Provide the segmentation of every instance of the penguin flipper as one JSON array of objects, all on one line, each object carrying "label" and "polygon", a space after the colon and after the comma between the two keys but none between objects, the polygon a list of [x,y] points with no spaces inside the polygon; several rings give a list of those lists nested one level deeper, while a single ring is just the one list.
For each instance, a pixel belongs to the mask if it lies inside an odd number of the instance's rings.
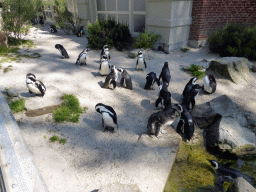
[{"label": "penguin flipper", "polygon": [[117,88],[116,87],[116,81],[115,80],[111,80],[111,82],[113,85],[113,89]]},{"label": "penguin flipper", "polygon": [[121,78],[120,84],[122,85],[120,86],[124,86],[124,78]]},{"label": "penguin flipper", "polygon": [[190,110],[189,108],[190,114],[193,110],[195,105],[195,99],[193,98],[192,97],[191,102],[192,106]]},{"label": "penguin flipper", "polygon": [[138,64],[138,60],[137,58],[136,67]]},{"label": "penguin flipper", "polygon": [[146,61],[145,63],[145,58],[144,61],[145,68],[147,68]]},{"label": "penguin flipper", "polygon": [[182,127],[184,124],[184,120],[180,120],[177,126],[176,131],[178,134],[182,134]]},{"label": "penguin flipper", "polygon": [[101,63],[99,69],[100,71],[101,69]]},{"label": "penguin flipper", "polygon": [[104,119],[102,117],[102,127],[104,127]]},{"label": "penguin flipper", "polygon": [[109,55],[109,60],[110,58],[110,53]]},{"label": "penguin flipper", "polygon": [[162,100],[162,98],[160,97],[156,100],[155,105],[156,109],[157,108],[159,104]]},{"label": "penguin flipper", "polygon": [[158,136],[160,132],[160,127],[161,127],[159,123],[157,121],[155,125],[156,126],[156,130],[155,135],[158,139]]},{"label": "penguin flipper", "polygon": [[160,86],[160,81],[157,77],[154,82],[157,82],[158,86]]},{"label": "penguin flipper", "polygon": [[39,89],[42,95],[43,96],[44,96],[44,92],[42,88],[41,84],[36,83],[37,88]]}]

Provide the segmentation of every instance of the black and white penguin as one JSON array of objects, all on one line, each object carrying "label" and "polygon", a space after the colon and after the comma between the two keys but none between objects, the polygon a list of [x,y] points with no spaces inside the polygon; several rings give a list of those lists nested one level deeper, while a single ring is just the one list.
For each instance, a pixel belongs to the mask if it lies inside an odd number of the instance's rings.
[{"label": "black and white penguin", "polygon": [[34,74],[30,73],[29,72],[26,76],[26,85],[29,91],[30,94],[35,93],[37,97],[38,96],[41,95],[43,97],[45,95],[46,89],[45,85],[40,81],[38,80],[36,80],[36,76]]},{"label": "black and white penguin", "polygon": [[139,51],[138,54],[136,65],[136,69],[139,70],[143,70],[143,66],[144,64],[146,69],[147,67],[144,57],[143,56],[143,55],[142,51]]},{"label": "black and white penguin", "polygon": [[116,83],[118,78],[118,71],[116,70],[114,65],[111,66],[111,71],[107,76],[105,80],[105,82],[102,87],[103,88],[109,88],[110,84],[113,84],[113,91],[116,87]]},{"label": "black and white penguin", "polygon": [[58,32],[56,26],[54,25],[50,25],[50,27],[49,28],[51,33],[57,33]]},{"label": "black and white penguin", "polygon": [[82,37],[83,31],[83,26],[81,26],[76,33],[77,38],[78,37]]},{"label": "black and white penguin", "polygon": [[101,60],[104,54],[108,56],[107,57],[109,60],[110,58],[109,46],[108,45],[104,45],[101,52],[101,57],[100,58]]},{"label": "black and white penguin", "polygon": [[78,56],[76,63],[76,64],[80,63],[81,66],[83,64],[86,65],[86,54],[88,53],[89,49],[85,48]]},{"label": "black and white penguin", "polygon": [[95,109],[98,113],[101,113],[102,117],[102,127],[105,129],[102,131],[111,131],[113,133],[116,127],[118,130],[117,117],[116,112],[114,110],[111,106],[105,105],[101,103],[97,103],[99,104],[96,104]]},{"label": "black and white penguin", "polygon": [[203,79],[203,84],[204,82],[203,89],[204,91],[211,94],[212,92],[213,94],[216,90],[216,85],[217,87],[216,82],[216,81],[213,75],[206,75]]},{"label": "black and white penguin", "polygon": [[161,86],[160,93],[159,91],[159,96],[155,103],[156,109],[158,106],[160,102],[162,106],[164,108],[171,106],[171,94],[168,90],[168,84],[164,82]]},{"label": "black and white penguin", "polygon": [[169,85],[171,78],[170,71],[168,66],[168,62],[165,62],[161,72],[159,76],[159,81],[162,77],[162,82],[164,82],[168,84]]},{"label": "black and white penguin", "polygon": [[170,106],[161,111],[157,112],[158,113],[154,113],[149,117],[148,121],[147,128],[150,132],[151,135],[155,135],[158,139],[163,132],[164,134],[164,129],[168,126],[170,126],[175,120],[178,113],[178,111]]},{"label": "black and white penguin", "polygon": [[198,78],[194,77],[195,78],[191,78],[190,80],[186,85],[183,91],[182,96],[185,97],[187,96],[188,92],[192,89],[193,85],[197,84],[194,82],[196,82]]},{"label": "black and white penguin", "polygon": [[108,75],[110,71],[110,67],[107,57],[108,56],[104,54],[101,60],[100,67],[99,66],[99,71],[102,76],[107,75]]},{"label": "black and white penguin", "polygon": [[224,182],[227,182],[232,183],[234,179],[239,178],[237,177],[242,177],[246,180],[253,186],[254,186],[254,184],[255,178],[254,178],[243,173],[237,170],[233,169],[228,166],[232,165],[229,163],[221,164],[216,160],[207,160],[211,163],[212,167],[216,170],[217,175],[219,178],[217,182],[217,186],[218,186],[220,191],[224,192],[223,185]]},{"label": "black and white penguin", "polygon": [[185,140],[189,140],[193,137],[194,131],[194,122],[193,118],[189,112],[186,106],[182,103],[180,104],[176,104],[176,106],[180,108],[180,119],[178,123],[176,131],[177,131],[177,133],[181,135],[184,139]]},{"label": "black and white penguin", "polygon": [[64,47],[60,44],[56,44],[55,47],[55,48],[59,50],[61,54],[64,58],[69,58],[68,54]]},{"label": "black and white penguin", "polygon": [[151,72],[147,74],[146,77],[146,83],[144,89],[147,90],[153,89],[153,86],[156,81],[159,87],[160,86],[160,82],[158,78],[154,72]]},{"label": "black and white penguin", "polygon": [[202,88],[199,84],[194,84],[196,85],[192,85],[191,89],[186,93],[184,94],[183,101],[182,101],[185,106],[186,106],[190,113],[192,113],[193,109],[194,109],[196,97],[198,96]]},{"label": "black and white penguin", "polygon": [[121,68],[116,69],[121,73],[121,80],[120,82],[121,86],[122,86],[128,89],[132,90],[132,82],[131,78],[125,69]]}]

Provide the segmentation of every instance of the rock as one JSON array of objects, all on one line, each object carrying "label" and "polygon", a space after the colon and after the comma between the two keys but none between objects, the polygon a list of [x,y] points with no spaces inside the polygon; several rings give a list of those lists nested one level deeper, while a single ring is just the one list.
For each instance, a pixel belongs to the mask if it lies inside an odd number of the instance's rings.
[{"label": "rock", "polygon": [[250,70],[251,69],[252,72],[256,72],[256,64],[251,62],[248,62],[248,66]]},{"label": "rock", "polygon": [[244,58],[232,57],[223,57],[223,58],[211,61],[209,68],[210,69],[214,71],[219,73],[220,75],[229,79],[233,81],[234,83],[239,84],[245,82],[250,82],[251,81],[250,76],[248,64],[248,59]]},{"label": "rock", "polygon": [[189,69],[191,65],[193,64],[196,65],[203,67],[203,69],[202,70],[198,70],[202,72],[206,71],[207,68],[209,68],[210,63],[211,62],[206,60],[206,59],[201,60],[203,61],[195,62],[189,65],[180,65],[180,67],[184,70],[188,70]]},{"label": "rock", "polygon": [[155,54],[153,50],[149,49],[148,50],[140,49],[135,49],[131,51],[130,51],[128,56],[131,58],[135,59],[136,57],[137,59],[138,51],[142,50],[141,51],[143,52],[143,57],[144,55],[145,60],[152,60],[154,58],[154,54]]},{"label": "rock", "polygon": [[7,95],[10,96],[14,97],[18,97],[18,93],[13,89],[12,88],[7,90]]},{"label": "rock", "polygon": [[100,188],[98,192],[140,192],[140,190],[138,186],[136,185],[128,185],[117,183],[113,183],[115,184],[109,184],[104,186]]},{"label": "rock", "polygon": [[6,91],[4,86],[2,85],[0,85],[0,92],[5,93],[5,91]]},{"label": "rock", "polygon": [[242,177],[238,177],[235,181],[235,182],[230,185],[227,191],[228,192],[256,192],[256,189],[248,182]]},{"label": "rock", "polygon": [[128,56],[133,59],[137,58],[138,52],[137,50],[132,50],[134,51],[130,51]]}]

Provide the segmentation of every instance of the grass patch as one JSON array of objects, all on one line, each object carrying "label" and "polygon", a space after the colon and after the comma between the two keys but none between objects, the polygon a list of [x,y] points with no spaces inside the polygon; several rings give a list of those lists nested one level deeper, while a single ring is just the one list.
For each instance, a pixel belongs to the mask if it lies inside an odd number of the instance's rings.
[{"label": "grass patch", "polygon": [[59,140],[59,143],[64,145],[66,143],[66,139],[63,139],[63,138]]},{"label": "grass patch", "polygon": [[72,94],[71,95],[65,94],[62,98],[64,101],[61,107],[56,110],[53,110],[54,118],[55,121],[60,123],[65,121],[77,123],[79,120],[80,114],[84,112],[85,112],[85,107],[83,110],[80,106],[79,100]]},{"label": "grass patch", "polygon": [[58,136],[55,135],[51,137],[50,140],[52,142],[54,142],[60,139]]},{"label": "grass patch", "polygon": [[192,75],[199,78],[203,78],[205,75],[205,71],[201,71],[204,69],[203,67],[198,65],[192,64],[188,70]]},{"label": "grass patch", "polygon": [[21,112],[25,110],[25,100],[23,99],[19,99],[21,100],[17,100],[10,103],[9,106],[12,112]]},{"label": "grass patch", "polygon": [[3,71],[5,73],[9,72],[7,71],[12,71],[13,69],[8,67],[6,68],[4,68]]},{"label": "grass patch", "polygon": [[181,48],[181,51],[185,53],[186,52],[190,49],[186,48]]}]

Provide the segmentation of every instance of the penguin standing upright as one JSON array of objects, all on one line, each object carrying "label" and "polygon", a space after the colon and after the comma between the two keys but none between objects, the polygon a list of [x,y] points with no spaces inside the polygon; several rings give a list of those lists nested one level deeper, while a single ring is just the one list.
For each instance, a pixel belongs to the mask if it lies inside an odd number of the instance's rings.
[{"label": "penguin standing upright", "polygon": [[194,122],[193,118],[190,114],[188,110],[184,104],[182,102],[181,104],[177,104],[177,105],[180,109],[181,115],[180,114],[180,119],[178,123],[176,131],[177,131],[177,133],[181,135],[185,140],[189,140],[193,137],[194,131]]},{"label": "penguin standing upright", "polygon": [[118,128],[116,111],[115,113],[114,109],[111,106],[105,105],[101,103],[97,103],[99,104],[96,104],[95,109],[98,113],[101,113],[102,117],[102,127],[104,127],[104,130],[102,131],[107,131],[107,130],[112,132],[113,133],[115,128],[119,129]]},{"label": "penguin standing upright", "polygon": [[221,164],[216,160],[207,160],[211,163],[212,167],[216,170],[217,175],[219,178],[217,182],[217,186],[218,186],[220,191],[223,192],[224,192],[223,185],[224,182],[227,182],[232,183],[234,179],[239,178],[237,177],[242,177],[253,186],[254,186],[254,184],[255,178],[249,176],[237,170],[230,168],[230,163]]},{"label": "penguin standing upright", "polygon": [[55,48],[59,50],[61,54],[64,58],[69,58],[68,54],[64,47],[60,44],[56,44],[55,47]]},{"label": "penguin standing upright", "polygon": [[57,33],[58,32],[56,26],[54,25],[50,25],[50,27],[49,28],[51,33]]},{"label": "penguin standing upright", "polygon": [[196,82],[198,78],[194,77],[195,78],[191,78],[190,80],[186,85],[184,89],[182,94],[183,98],[187,96],[188,92],[192,89],[193,85],[197,84],[194,82]]},{"label": "penguin standing upright", "polygon": [[113,91],[116,87],[116,83],[118,76],[118,71],[116,70],[114,65],[111,66],[111,71],[107,76],[105,80],[105,82],[102,87],[103,88],[109,88],[109,85],[112,84],[113,84]]},{"label": "penguin standing upright", "polygon": [[82,37],[83,30],[83,26],[81,26],[76,33],[77,37]]},{"label": "penguin standing upright", "polygon": [[110,56],[109,49],[108,45],[104,45],[101,52],[100,62],[101,60],[103,56],[103,55],[107,55],[107,58],[110,59]]},{"label": "penguin standing upright", "polygon": [[160,82],[158,78],[154,72],[151,72],[147,74],[146,77],[146,83],[144,89],[147,90],[153,89],[153,85],[156,81],[159,87],[160,86]]},{"label": "penguin standing upright", "polygon": [[83,64],[86,65],[86,54],[88,53],[89,49],[85,48],[78,56],[76,63],[76,64],[80,63],[81,66]]},{"label": "penguin standing upright", "polygon": [[136,69],[139,70],[143,70],[143,66],[144,64],[146,69],[147,67],[144,57],[143,56],[143,55],[142,51],[139,51],[138,54],[136,65]]},{"label": "penguin standing upright", "polygon": [[200,91],[203,88],[198,84],[194,84],[196,85],[192,85],[192,86],[189,91],[188,91],[184,94],[183,103],[186,106],[190,113],[193,111],[195,104],[196,97],[199,95]]},{"label": "penguin standing upright", "polygon": [[159,81],[162,77],[162,82],[164,82],[168,84],[169,85],[171,78],[170,71],[168,66],[168,62],[165,62],[161,72],[159,76]]},{"label": "penguin standing upright", "polygon": [[132,82],[131,78],[125,69],[121,68],[116,69],[121,73],[121,83],[120,81],[121,86],[122,86],[128,89],[132,90]]},{"label": "penguin standing upright", "polygon": [[213,94],[216,90],[216,85],[217,87],[216,82],[216,81],[213,75],[206,75],[203,79],[203,84],[204,82],[203,89],[204,91],[211,94],[212,92]]},{"label": "penguin standing upright", "polygon": [[107,57],[108,56],[104,54],[103,56],[100,64],[99,71],[102,76],[107,75],[108,75],[110,71],[110,67]]},{"label": "penguin standing upright", "polygon": [[45,85],[40,81],[38,80],[36,80],[36,76],[34,74],[30,73],[29,72],[26,76],[26,85],[29,91],[30,94],[35,93],[37,97],[38,96],[41,95],[43,97],[45,95],[46,89]]},{"label": "penguin standing upright", "polygon": [[171,94],[168,90],[168,84],[164,82],[159,93],[159,96],[155,103],[156,109],[158,106],[160,102],[162,106],[164,108],[171,106]]}]

